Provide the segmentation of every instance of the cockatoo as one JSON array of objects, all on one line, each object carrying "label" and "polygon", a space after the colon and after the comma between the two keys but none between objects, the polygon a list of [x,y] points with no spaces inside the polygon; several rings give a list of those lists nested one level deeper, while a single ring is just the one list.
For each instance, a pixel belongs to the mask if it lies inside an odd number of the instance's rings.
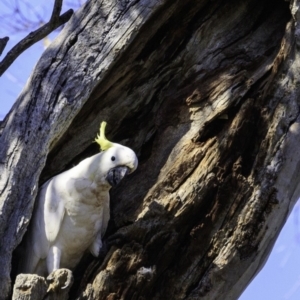
[{"label": "cockatoo", "polygon": [[102,238],[106,230],[110,216],[109,195],[110,188],[117,185],[125,175],[134,171],[138,165],[138,160],[135,153],[130,148],[108,141],[105,136],[106,121],[101,123],[100,132],[95,140],[100,146],[102,152],[84,160],[74,167],[48,180],[40,189],[36,201],[37,201],[25,244],[25,252],[22,257],[20,273],[31,273],[46,276],[55,270],[61,268],[74,269],[84,253],[88,248],[92,255],[97,257],[102,246]]}]

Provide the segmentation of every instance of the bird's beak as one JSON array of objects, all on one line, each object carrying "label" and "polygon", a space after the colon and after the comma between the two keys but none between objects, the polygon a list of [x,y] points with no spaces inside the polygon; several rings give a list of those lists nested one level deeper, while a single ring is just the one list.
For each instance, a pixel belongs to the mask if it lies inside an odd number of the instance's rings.
[{"label": "bird's beak", "polygon": [[107,176],[106,179],[109,183],[113,187],[119,184],[122,179],[129,173],[129,168],[124,166],[120,166],[114,168],[109,171]]}]

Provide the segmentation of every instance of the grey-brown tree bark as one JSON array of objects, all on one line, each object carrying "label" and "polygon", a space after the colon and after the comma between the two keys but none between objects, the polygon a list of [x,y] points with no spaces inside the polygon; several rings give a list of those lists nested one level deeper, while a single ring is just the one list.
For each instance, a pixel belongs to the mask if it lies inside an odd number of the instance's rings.
[{"label": "grey-brown tree bark", "polygon": [[288,214],[299,196],[300,130],[299,106],[300,102],[299,1],[268,0],[130,1],[103,1],[91,0],[73,16],[60,35],[44,53],[12,110],[1,125],[0,150],[1,181],[0,254],[0,288],[7,298],[11,290],[10,272],[15,250],[21,241],[29,222],[38,188],[45,180],[98,151],[92,141],[102,120],[108,121],[107,135],[110,139],[131,147],[138,153],[140,164],[138,170],[111,193],[111,220],[105,240],[106,244],[98,260],[87,258],[75,273],[76,284],[71,292],[74,299],[236,299],[263,265]]}]

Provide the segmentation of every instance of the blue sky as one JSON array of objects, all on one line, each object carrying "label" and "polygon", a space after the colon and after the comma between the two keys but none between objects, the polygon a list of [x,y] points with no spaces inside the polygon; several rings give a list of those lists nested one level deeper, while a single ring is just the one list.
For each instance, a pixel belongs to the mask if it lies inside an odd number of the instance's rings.
[{"label": "blue sky", "polygon": [[299,270],[300,262],[300,236],[298,220],[300,209],[299,202],[295,207],[282,230],[276,242],[269,258],[264,268],[254,279],[238,300],[300,300],[300,274]]},{"label": "blue sky", "polygon": [[[298,221],[300,210],[299,203],[294,209],[283,229],[264,268],[256,277],[238,300],[300,300],[300,274],[299,270],[300,262],[300,225]],[[43,42],[39,42],[21,55],[0,79],[0,121],[7,114],[28,78],[31,71],[44,50]],[[7,32],[8,28],[2,27],[0,18],[0,37],[10,36],[10,40],[5,50],[4,54],[15,44],[28,33],[27,32],[15,33]],[[34,9],[42,11],[45,16],[50,15],[52,1],[30,0],[33,5],[37,4]],[[6,8],[1,0],[0,5],[0,12],[4,12]],[[53,35],[49,37],[53,39]],[[3,54],[0,59],[4,56]]]}]

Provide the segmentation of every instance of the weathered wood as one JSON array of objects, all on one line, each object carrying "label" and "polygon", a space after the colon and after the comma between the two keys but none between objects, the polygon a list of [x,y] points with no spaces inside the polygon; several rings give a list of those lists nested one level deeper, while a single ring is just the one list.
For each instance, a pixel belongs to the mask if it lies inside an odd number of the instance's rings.
[{"label": "weathered wood", "polygon": [[37,275],[29,274],[21,274],[17,276],[16,281],[14,287],[12,299],[15,300],[39,300],[44,298],[47,292],[47,284],[45,278],[41,277]]},{"label": "weathered wood", "polygon": [[63,300],[68,298],[68,294],[71,287],[73,283],[73,276],[71,271],[67,269],[60,269],[51,273],[47,278],[47,280],[43,277],[33,274],[21,274],[17,276],[14,286],[12,300],[39,300],[43,299],[48,300]]},{"label": "weathered wood", "polygon": [[1,179],[3,200],[1,204],[0,234],[5,243],[0,245],[1,257],[4,268],[0,272],[0,288],[7,292],[9,288],[9,274],[12,251],[20,241],[29,220],[38,184],[98,150],[96,145],[90,145],[102,119],[108,122],[108,138],[132,147],[138,154],[140,162],[138,170],[112,192],[112,220],[107,233],[107,252],[104,248],[101,258],[92,262],[83,276],[85,266],[79,266],[79,278],[70,298],[89,299],[236,299],[263,264],[291,208],[299,195],[299,99],[298,0],[290,5],[282,0],[174,1],[91,1],[74,17],[58,39],[44,54],[13,110],[3,125],[0,157],[3,164]]}]

